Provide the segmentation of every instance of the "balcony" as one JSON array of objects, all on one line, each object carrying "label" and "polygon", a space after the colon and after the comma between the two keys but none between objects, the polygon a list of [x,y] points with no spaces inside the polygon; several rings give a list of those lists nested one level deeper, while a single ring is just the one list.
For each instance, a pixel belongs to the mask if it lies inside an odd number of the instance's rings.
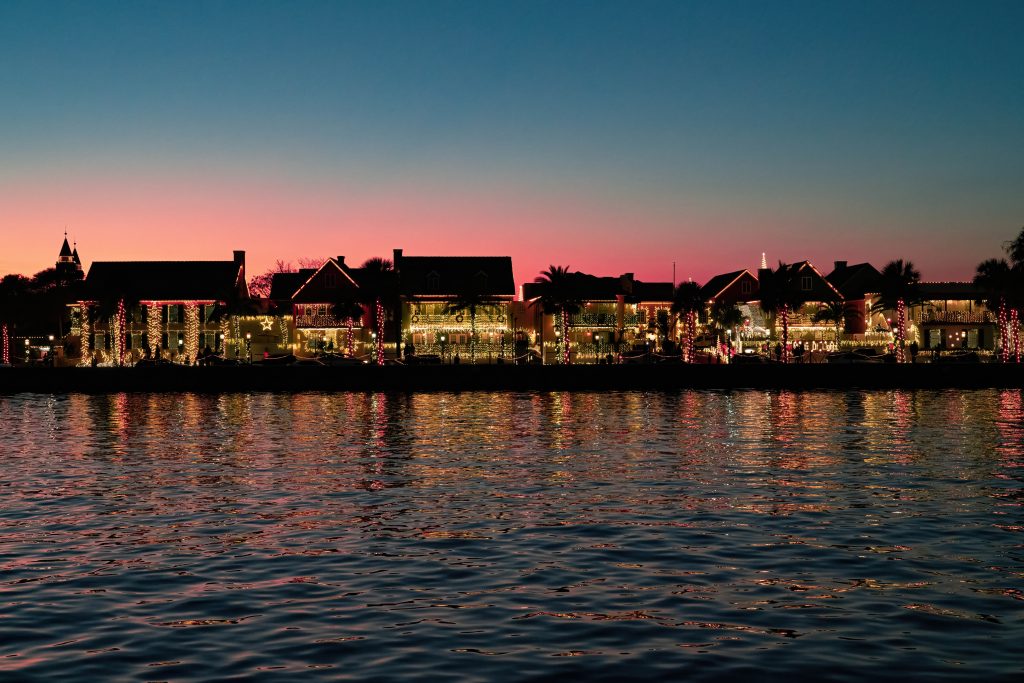
[{"label": "balcony", "polygon": [[[346,328],[348,325],[347,321],[331,315],[319,315],[301,315],[295,317],[295,325],[297,329],[338,328]],[[353,327],[361,327],[361,319],[356,319],[353,323]]]},{"label": "balcony", "polygon": [[988,311],[982,312],[950,311],[926,311],[921,316],[919,322],[923,324],[997,324],[996,317]]}]

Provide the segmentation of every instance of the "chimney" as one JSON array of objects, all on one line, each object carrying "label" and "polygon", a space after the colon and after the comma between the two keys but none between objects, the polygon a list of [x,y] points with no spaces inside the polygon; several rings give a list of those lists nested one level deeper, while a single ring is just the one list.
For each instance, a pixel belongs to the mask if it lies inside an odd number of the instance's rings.
[{"label": "chimney", "polygon": [[847,261],[834,261],[834,270],[838,271],[845,270],[847,266]]},{"label": "chimney", "polygon": [[395,270],[398,270],[400,261],[403,255],[403,249],[397,248],[393,250],[393,265]]},{"label": "chimney", "polygon": [[337,256],[336,260],[339,266],[344,266],[345,264],[345,257],[342,255],[338,255],[340,256]]},{"label": "chimney", "polygon": [[634,274],[632,273],[625,273],[620,276],[620,287],[626,294],[633,294]]}]

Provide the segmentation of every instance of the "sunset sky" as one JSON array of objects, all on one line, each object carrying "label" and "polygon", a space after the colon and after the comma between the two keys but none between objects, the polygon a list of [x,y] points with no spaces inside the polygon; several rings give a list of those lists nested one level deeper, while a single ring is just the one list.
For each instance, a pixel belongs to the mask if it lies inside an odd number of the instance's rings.
[{"label": "sunset sky", "polygon": [[86,260],[230,259],[232,249],[246,249],[250,275],[263,271],[276,260],[345,255],[352,263],[402,247],[408,254],[511,255],[519,283],[553,263],[607,276],[632,271],[641,279],[670,280],[674,260],[680,281],[758,264],[762,250],[770,261],[810,259],[827,271],[833,261],[913,259],[927,280],[966,278],[1024,225],[1024,2],[755,2],[389,1],[341,2],[60,2],[0,1],[0,273],[37,271],[54,263],[65,226]]}]

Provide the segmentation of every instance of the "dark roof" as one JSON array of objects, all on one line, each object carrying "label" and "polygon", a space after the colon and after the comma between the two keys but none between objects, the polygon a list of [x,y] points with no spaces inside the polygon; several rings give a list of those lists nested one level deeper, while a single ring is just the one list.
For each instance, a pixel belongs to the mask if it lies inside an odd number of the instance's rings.
[{"label": "dark roof", "polygon": [[[627,302],[667,302],[672,300],[673,286],[672,282],[644,282],[632,279],[632,274],[625,274],[619,277],[600,277],[576,271],[574,275],[577,294],[581,300],[595,302],[616,300],[618,296],[624,296]],[[523,284],[523,300],[531,300],[541,295],[541,284],[534,282]]]},{"label": "dark roof", "polygon": [[[515,296],[515,288],[511,257],[445,256],[401,256],[396,264],[403,294],[414,296],[439,296],[452,295],[469,287],[477,288],[479,293],[494,296]],[[354,276],[358,283],[358,274]]]},{"label": "dark roof", "polygon": [[633,298],[641,302],[668,302],[672,300],[673,296],[673,284],[670,282],[650,282],[634,281],[633,286]]},{"label": "dark roof", "polygon": [[72,257],[72,251],[69,244],[66,236],[65,236],[59,256],[60,257]]},{"label": "dark roof", "polygon": [[836,262],[834,270],[825,277],[846,299],[856,299],[863,298],[866,294],[877,292],[881,279],[881,275],[877,269],[869,263],[864,263],[848,265],[844,262]]},{"label": "dark roof", "polygon": [[73,261],[80,266],[81,266],[81,261],[79,255],[77,251],[77,246],[75,246],[72,253]]},{"label": "dark roof", "polygon": [[268,298],[272,300],[290,300],[302,284],[306,282],[316,271],[315,269],[303,269],[297,272],[291,272],[275,273],[272,275],[270,292]]},{"label": "dark roof", "polygon": [[924,300],[979,300],[985,297],[985,291],[972,282],[922,282],[918,285],[920,294]]},{"label": "dark roof", "polygon": [[705,301],[711,299],[722,292],[728,286],[746,271],[742,269],[740,270],[722,274],[715,276],[702,286],[701,291],[701,296]]},{"label": "dark roof", "polygon": [[225,301],[231,299],[241,288],[239,283],[242,264],[235,261],[166,261],[140,262],[93,262],[85,281],[87,296],[97,300],[111,293],[140,301],[189,301],[200,300]]}]

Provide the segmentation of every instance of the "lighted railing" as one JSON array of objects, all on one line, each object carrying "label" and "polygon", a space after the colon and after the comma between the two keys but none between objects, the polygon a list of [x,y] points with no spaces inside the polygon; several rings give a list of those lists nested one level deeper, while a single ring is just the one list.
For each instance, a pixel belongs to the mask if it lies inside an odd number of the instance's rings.
[{"label": "lighted railing", "polygon": [[[340,328],[348,326],[347,319],[342,319],[329,315],[303,315],[295,317],[295,328]],[[361,319],[356,319],[352,322],[354,327],[360,327]]]},{"label": "lighted railing", "polygon": [[969,324],[996,324],[996,318],[989,312],[941,311],[925,311],[919,320],[923,323],[946,323]]},{"label": "lighted railing", "polygon": [[[412,314],[409,319],[410,324],[416,326],[461,325],[467,325],[471,322],[469,312],[462,312],[458,314],[445,315],[441,314]],[[475,320],[477,325],[484,326],[495,326],[507,324],[507,318],[502,314],[487,314],[477,313]],[[462,320],[457,320],[460,315]]]}]

